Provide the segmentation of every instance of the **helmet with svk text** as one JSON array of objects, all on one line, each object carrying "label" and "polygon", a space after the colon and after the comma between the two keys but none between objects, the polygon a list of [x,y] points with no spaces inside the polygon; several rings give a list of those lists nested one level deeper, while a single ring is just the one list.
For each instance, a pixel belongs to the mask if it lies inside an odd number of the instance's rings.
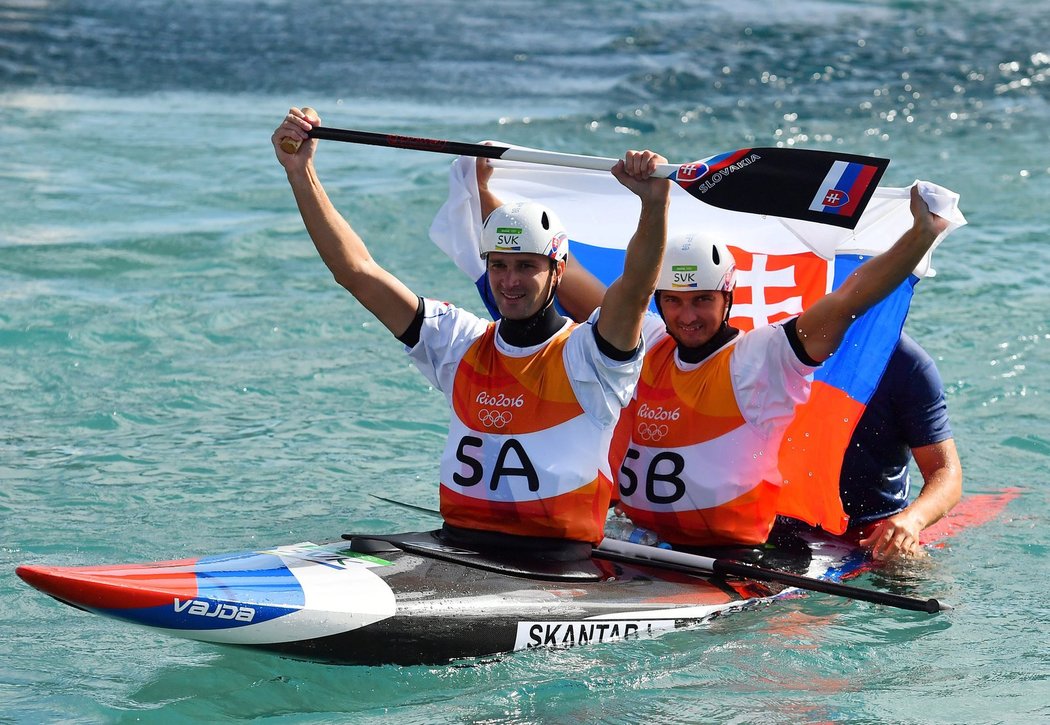
[{"label": "helmet with svk text", "polygon": [[685,292],[708,290],[732,292],[736,283],[736,268],[735,259],[725,243],[716,237],[702,233],[690,233],[672,237],[667,243],[656,286],[658,291]]},{"label": "helmet with svk text", "polygon": [[565,229],[556,215],[544,206],[533,202],[513,202],[500,206],[491,212],[483,225],[480,243],[480,254],[483,259],[491,252],[540,254],[556,261],[565,260],[568,252],[569,240]]}]

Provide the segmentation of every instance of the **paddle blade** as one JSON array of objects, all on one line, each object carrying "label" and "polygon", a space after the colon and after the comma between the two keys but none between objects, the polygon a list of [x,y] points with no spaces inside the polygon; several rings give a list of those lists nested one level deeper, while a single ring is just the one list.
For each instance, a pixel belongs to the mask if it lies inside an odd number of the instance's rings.
[{"label": "paddle blade", "polygon": [[709,205],[727,210],[783,217],[854,229],[889,163],[888,159],[830,152],[790,148],[751,148],[720,154],[701,161],[681,165],[670,177],[692,196]]}]

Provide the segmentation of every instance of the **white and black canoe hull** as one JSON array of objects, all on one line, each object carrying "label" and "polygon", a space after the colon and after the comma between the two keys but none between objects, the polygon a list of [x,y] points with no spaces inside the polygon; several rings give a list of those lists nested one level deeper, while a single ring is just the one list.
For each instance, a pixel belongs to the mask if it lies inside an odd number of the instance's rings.
[{"label": "white and black canoe hull", "polygon": [[[364,536],[322,545],[305,543],[264,550],[157,563],[87,567],[22,566],[17,573],[30,585],[74,607],[161,630],[175,636],[273,651],[288,656],[326,662],[361,665],[442,663],[540,647],[567,647],[651,636],[673,629],[698,624],[723,614],[763,605],[784,594],[784,586],[738,578],[708,577],[595,558],[578,562],[525,562],[519,554],[482,553],[446,544],[437,531],[390,536]],[[804,551],[790,552],[790,568],[817,577],[836,579],[862,565],[859,553],[834,542],[814,542]]]}]

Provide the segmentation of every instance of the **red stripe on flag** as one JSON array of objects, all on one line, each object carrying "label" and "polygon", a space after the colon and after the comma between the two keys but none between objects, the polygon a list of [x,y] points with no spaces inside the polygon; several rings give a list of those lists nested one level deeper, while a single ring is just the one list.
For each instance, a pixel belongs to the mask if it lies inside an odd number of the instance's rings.
[{"label": "red stripe on flag", "polygon": [[781,443],[779,464],[784,481],[778,506],[778,513],[816,525],[831,533],[840,534],[847,530],[848,518],[843,509],[839,493],[839,480],[843,456],[856,425],[866,406],[851,398],[843,390],[819,381],[814,381],[809,401],[796,409],[796,414]]},{"label": "red stripe on flag", "polygon": [[849,201],[836,211],[843,216],[853,216],[858,204],[863,197],[877,171],[877,167],[867,165],[863,165],[860,172],[849,189],[843,190],[847,193]]},{"label": "red stripe on flag", "polygon": [[928,545],[949,537],[962,528],[983,525],[1000,515],[1007,505],[1020,494],[1021,488],[1009,488],[995,494],[982,494],[966,497],[947,515],[935,524],[924,530],[920,536],[920,544]]}]

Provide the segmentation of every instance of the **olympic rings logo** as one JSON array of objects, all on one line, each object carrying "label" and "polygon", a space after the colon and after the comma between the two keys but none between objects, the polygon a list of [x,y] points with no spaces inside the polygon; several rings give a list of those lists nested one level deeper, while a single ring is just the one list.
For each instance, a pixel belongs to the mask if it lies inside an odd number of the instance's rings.
[{"label": "olympic rings logo", "polygon": [[658,425],[653,423],[643,422],[637,426],[637,433],[640,439],[646,441],[658,441],[664,438],[669,432],[668,426],[663,424]]},{"label": "olympic rings logo", "polygon": [[513,414],[509,411],[482,409],[478,411],[478,419],[485,427],[490,428],[501,429],[507,426],[513,419]]}]

